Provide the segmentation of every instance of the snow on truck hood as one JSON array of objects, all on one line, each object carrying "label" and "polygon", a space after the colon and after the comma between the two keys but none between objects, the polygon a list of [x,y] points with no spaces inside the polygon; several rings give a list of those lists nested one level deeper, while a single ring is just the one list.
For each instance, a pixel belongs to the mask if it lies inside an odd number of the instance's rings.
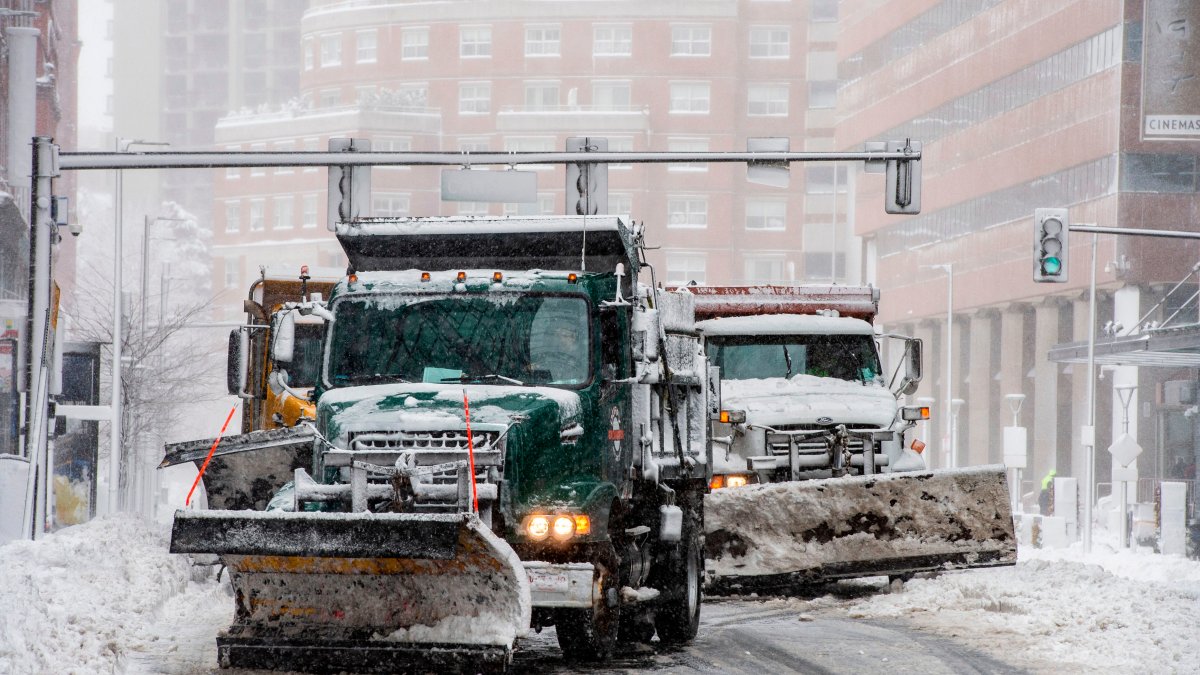
[{"label": "snow on truck hood", "polygon": [[888,389],[877,384],[854,382],[837,379],[800,374],[789,378],[774,378],[739,380],[722,380],[722,408],[746,411],[748,424],[767,425],[815,423],[820,417],[829,417],[835,421],[888,427],[896,415],[897,402]]},{"label": "snow on truck hood", "polygon": [[464,423],[464,388],[470,407],[471,424],[483,428],[503,429],[513,422],[513,416],[552,407],[556,410],[559,424],[565,426],[577,420],[581,399],[576,392],[550,387],[441,384],[395,383],[341,388],[325,392],[318,404],[318,417],[330,416],[334,433],[391,428],[409,431],[422,431],[461,428]]}]

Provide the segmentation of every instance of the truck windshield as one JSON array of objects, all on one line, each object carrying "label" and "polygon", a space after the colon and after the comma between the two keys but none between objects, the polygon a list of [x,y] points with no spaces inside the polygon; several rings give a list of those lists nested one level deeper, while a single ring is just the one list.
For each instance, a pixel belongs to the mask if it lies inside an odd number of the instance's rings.
[{"label": "truck windshield", "polygon": [[841,335],[724,336],[708,338],[707,353],[712,364],[720,367],[722,379],[736,380],[790,377],[800,374],[863,382],[874,381],[880,376],[881,370],[873,339],[868,335]]},{"label": "truck windshield", "polygon": [[590,339],[587,302],[579,297],[492,293],[487,296],[427,295],[347,297],[336,303],[334,327],[331,338],[328,377],[334,387],[383,382],[419,382],[476,381],[583,386],[590,378]]},{"label": "truck windshield", "polygon": [[321,356],[321,341],[325,327],[323,323],[297,323],[295,329],[294,353],[292,362],[285,367],[288,372],[288,385],[295,388],[307,388],[315,385],[320,370]]}]

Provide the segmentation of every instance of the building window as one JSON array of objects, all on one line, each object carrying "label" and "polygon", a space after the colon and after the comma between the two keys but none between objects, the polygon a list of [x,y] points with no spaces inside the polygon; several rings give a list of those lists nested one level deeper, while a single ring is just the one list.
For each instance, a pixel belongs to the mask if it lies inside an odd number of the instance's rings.
[{"label": "building window", "polygon": [[621,25],[598,25],[594,27],[593,56],[601,57],[624,56],[630,56],[632,52],[632,27],[626,23]]},{"label": "building window", "polygon": [[250,231],[261,231],[265,229],[264,210],[264,201],[261,199],[255,199],[250,201],[249,216],[249,227]]},{"label": "building window", "polygon": [[327,67],[336,66],[341,64],[341,51],[342,47],[340,34],[329,34],[320,37],[321,55],[321,67]]},{"label": "building window", "polygon": [[459,202],[457,208],[457,214],[463,216],[486,216],[489,212],[489,203],[485,202]]},{"label": "building window", "polygon": [[[709,141],[705,138],[668,138],[668,152],[707,152],[709,148]],[[672,163],[668,165],[668,170],[672,172],[708,172],[708,166],[707,162],[690,162],[686,163]]]},{"label": "building window", "polygon": [[703,197],[689,196],[671,196],[667,198],[668,228],[705,228],[707,224],[707,199]]},{"label": "building window", "polygon": [[[505,151],[512,152],[551,152],[555,150],[555,136],[537,136],[535,137],[509,137],[505,139]],[[551,170],[555,168],[552,164],[534,164],[532,165],[518,165],[518,168],[538,170]]]},{"label": "building window", "polygon": [[488,138],[463,138],[458,141],[457,145],[460,152],[488,152],[490,148],[490,144]]},{"label": "building window", "polygon": [[319,91],[318,95],[318,107],[323,108],[337,107],[340,103],[340,90],[336,89],[327,89]]},{"label": "building window", "polygon": [[318,194],[305,194],[302,198],[302,227],[307,228],[315,228],[317,225]]},{"label": "building window", "polygon": [[[290,141],[287,141],[274,144],[274,151],[284,153],[294,152],[295,148],[294,142]],[[280,166],[275,168],[275,174],[280,175],[286,175],[294,173],[294,167],[290,166]]]},{"label": "building window", "polygon": [[[805,190],[807,194],[833,194],[835,186],[835,165],[821,165],[809,166],[805,167]],[[848,167],[839,164],[836,168],[836,191],[840,194],[848,193]]]},{"label": "building window", "polygon": [[706,254],[700,253],[668,252],[666,256],[666,283],[671,286],[684,286],[693,281],[703,285],[706,281]]},{"label": "building window", "polygon": [[593,82],[592,89],[592,101],[594,109],[611,111],[628,110],[631,106],[631,86],[629,81],[602,81]]},{"label": "building window", "polygon": [[753,84],[748,87],[747,102],[747,114],[751,116],[786,116],[788,112],[788,86],[784,84]]},{"label": "building window", "polygon": [[460,58],[485,58],[491,56],[491,46],[492,38],[490,26],[477,26],[473,27],[464,27],[460,29]]},{"label": "building window", "polygon": [[226,288],[237,288],[241,286],[240,273],[240,268],[237,257],[230,256],[224,258],[224,282]]},{"label": "building window", "polygon": [[[250,175],[253,177],[265,175],[265,167],[259,166],[250,168]],[[255,143],[250,145],[250,150],[256,152],[264,152],[268,149],[265,143]]]},{"label": "building window", "polygon": [[[614,152],[629,152],[633,150],[633,138],[628,136],[620,136],[616,137],[609,137],[608,150]],[[608,165],[610,171],[619,170],[628,170],[632,168],[632,165],[628,163],[612,163]]]},{"label": "building window", "polygon": [[790,35],[788,27],[754,27],[749,30],[749,58],[787,58],[790,54]]},{"label": "building window", "polygon": [[835,107],[837,100],[837,90],[838,84],[836,80],[826,80],[822,81],[809,81],[808,107],[811,109],[826,109]]},{"label": "building window", "polygon": [[372,139],[372,150],[382,152],[407,152],[411,151],[411,138],[399,136],[374,136]]},{"label": "building window", "polygon": [[293,198],[289,196],[287,197],[276,197],[273,204],[274,218],[273,229],[277,230],[288,229],[292,229],[293,225]]},{"label": "building window", "polygon": [[560,27],[556,25],[541,25],[539,26],[528,26],[525,31],[525,57],[552,57],[560,55]]},{"label": "building window", "polygon": [[710,84],[702,82],[676,82],[670,84],[670,100],[669,109],[670,113],[706,114],[710,111]]},{"label": "building window", "polygon": [[226,224],[225,231],[228,233],[236,233],[240,232],[240,202],[236,201],[227,201],[225,207],[225,214]]},{"label": "building window", "polygon": [[376,29],[362,30],[356,32],[356,63],[375,63],[377,60],[377,46],[378,34]]},{"label": "building window", "polygon": [[834,22],[838,20],[838,0],[810,0],[810,21],[815,22]]},{"label": "building window", "polygon": [[372,195],[372,217],[402,217],[410,214],[410,195],[405,193],[394,193],[380,192]]},{"label": "building window", "polygon": [[424,60],[428,58],[429,36],[429,32],[427,27],[418,27],[416,28],[406,28],[402,30],[401,39],[402,44],[401,51],[401,58],[404,60]]},{"label": "building window", "polygon": [[671,56],[711,56],[711,27],[706,25],[677,25],[671,27]]},{"label": "building window", "polygon": [[303,66],[304,70],[312,70],[314,67],[315,58],[314,57],[314,46],[311,39],[304,39],[302,48],[303,60]]},{"label": "building window", "polygon": [[777,283],[787,281],[786,270],[786,262],[783,256],[771,255],[747,255],[744,260],[744,275],[743,282],[748,284],[763,283]]},{"label": "building window", "polygon": [[490,112],[490,83],[461,83],[459,87],[459,112],[463,114],[481,114]]},{"label": "building window", "polygon": [[758,230],[781,231],[786,228],[786,219],[787,205],[785,201],[772,199],[748,199],[745,207],[746,211],[745,226],[747,230]]},{"label": "building window", "polygon": [[609,214],[627,216],[632,213],[632,194],[624,192],[611,192],[608,198],[608,210]]},{"label": "building window", "polygon": [[527,110],[549,110],[557,108],[559,104],[559,83],[555,81],[540,81],[538,82],[526,82],[524,86],[525,100],[525,106]]}]

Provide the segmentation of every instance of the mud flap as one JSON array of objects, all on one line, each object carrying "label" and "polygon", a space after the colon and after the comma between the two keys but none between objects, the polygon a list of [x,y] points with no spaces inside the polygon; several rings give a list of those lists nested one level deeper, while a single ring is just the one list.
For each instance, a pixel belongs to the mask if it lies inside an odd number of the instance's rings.
[{"label": "mud flap", "polygon": [[218,637],[218,656],[225,667],[284,668],[303,666],[304,670],[394,670],[406,663],[442,669],[465,664],[490,670],[503,669],[511,660],[514,641],[530,627],[531,599],[528,578],[516,553],[473,514],[308,513],[224,511],[178,511],[172,531],[171,553],[217,553],[229,571],[238,604],[234,624]]},{"label": "mud flap", "polygon": [[706,499],[705,513],[707,589],[714,593],[773,591],[845,578],[884,575],[902,575],[931,570],[1011,565],[1016,563],[1016,542],[1004,468],[999,465],[946,470],[884,474],[758,485],[713,491]]}]

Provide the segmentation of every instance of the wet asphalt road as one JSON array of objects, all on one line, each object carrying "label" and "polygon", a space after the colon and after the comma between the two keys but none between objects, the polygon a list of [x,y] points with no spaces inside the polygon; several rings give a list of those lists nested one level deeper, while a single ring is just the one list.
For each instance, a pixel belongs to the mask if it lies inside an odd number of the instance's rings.
[{"label": "wet asphalt road", "polygon": [[552,627],[521,642],[514,663],[513,672],[544,674],[573,673],[629,673],[652,672],[681,673],[744,673],[756,675],[773,675],[777,673],[801,673],[819,675],[874,673],[919,673],[923,675],[957,675],[1025,672],[951,640],[918,633],[899,622],[851,620],[822,616],[755,600],[707,600],[702,611],[702,623],[698,637],[692,644],[676,648],[640,645],[619,652],[616,660],[601,667],[563,662]]}]

